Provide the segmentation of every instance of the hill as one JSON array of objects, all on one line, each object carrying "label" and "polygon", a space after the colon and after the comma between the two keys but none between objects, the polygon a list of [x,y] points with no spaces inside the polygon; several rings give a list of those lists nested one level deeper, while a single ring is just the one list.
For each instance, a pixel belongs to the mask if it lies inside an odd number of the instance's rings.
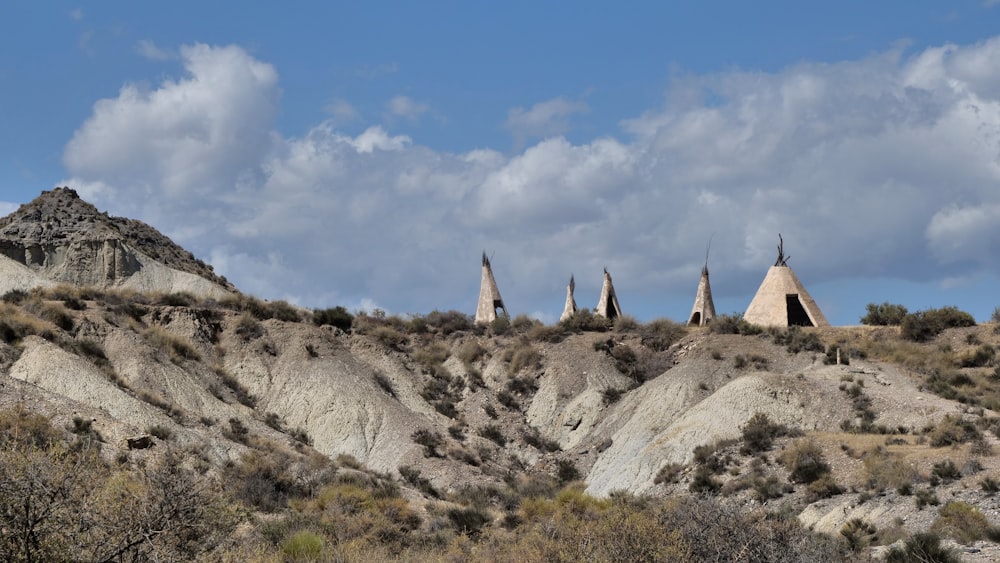
[{"label": "hill", "polygon": [[[518,319],[512,326],[474,327],[467,316],[452,311],[407,319],[361,315],[348,332],[312,321],[323,318],[280,302],[266,303],[242,296],[216,301],[180,294],[149,295],[65,287],[7,294],[0,315],[3,391],[0,407],[23,408],[49,416],[57,427],[72,427],[79,418],[102,437],[102,457],[147,464],[170,451],[196,452],[208,471],[221,473],[258,451],[307,459],[311,451],[400,481],[422,518],[433,521],[434,506],[458,503],[471,486],[500,491],[526,479],[555,484],[579,478],[597,499],[626,492],[655,500],[710,495],[743,514],[763,510],[797,514],[803,525],[835,537],[856,518],[879,530],[881,543],[930,529],[940,516],[914,499],[966,503],[993,521],[1000,503],[979,485],[1000,472],[993,454],[995,413],[928,392],[928,376],[863,355],[907,345],[893,328],[836,328],[729,334],[683,329],[666,321],[605,328],[591,319],[586,331]],[[991,325],[952,330],[913,352],[913,358],[951,359],[954,366],[983,346],[1000,343]],[[808,444],[817,446],[825,480],[799,481],[783,456]],[[986,390],[974,380],[991,377],[991,367],[954,368],[966,393]],[[748,427],[763,416],[774,444],[746,448]],[[828,365],[826,350],[840,348],[849,365]],[[499,524],[506,509],[499,504],[486,512]],[[148,449],[131,448],[138,437],[154,445]],[[979,553],[998,553],[991,543]]]},{"label": "hill", "polygon": [[81,199],[73,189],[56,188],[50,191],[43,191],[39,197],[0,220],[0,291],[47,286],[60,282],[83,286],[130,288],[143,291],[187,291],[197,295],[221,297],[235,289],[224,279],[213,272],[212,268],[145,223],[131,219],[111,217]]}]

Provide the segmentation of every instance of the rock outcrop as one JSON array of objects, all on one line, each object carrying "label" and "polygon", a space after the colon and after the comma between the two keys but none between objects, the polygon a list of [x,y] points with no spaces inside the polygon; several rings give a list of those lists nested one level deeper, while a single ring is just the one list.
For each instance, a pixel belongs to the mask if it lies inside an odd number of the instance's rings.
[{"label": "rock outcrop", "polygon": [[128,288],[142,291],[187,292],[203,296],[222,297],[234,289],[225,279],[215,274],[210,266],[201,261],[150,226],[136,220],[108,216],[80,198],[74,190],[66,187],[43,192],[39,197],[0,220],[0,292],[62,283],[103,288]]}]

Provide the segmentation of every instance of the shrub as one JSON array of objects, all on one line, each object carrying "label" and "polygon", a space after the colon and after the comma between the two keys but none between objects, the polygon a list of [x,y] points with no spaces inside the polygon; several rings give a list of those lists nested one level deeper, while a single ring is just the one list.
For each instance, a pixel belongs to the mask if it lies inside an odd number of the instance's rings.
[{"label": "shrub", "polygon": [[929,434],[929,442],[932,447],[942,447],[961,443],[979,438],[981,435],[980,431],[976,428],[975,424],[962,418],[961,415],[947,415],[941,419]]},{"label": "shrub", "polygon": [[951,460],[945,460],[943,461],[934,463],[932,471],[932,475],[946,482],[961,478],[961,473],[959,470]]},{"label": "shrub", "polygon": [[684,467],[684,464],[673,463],[669,463],[661,467],[654,479],[654,484],[666,484],[675,483],[679,481],[680,474]]},{"label": "shrub", "polygon": [[909,486],[916,477],[916,469],[899,456],[880,448],[865,454],[863,460],[864,474],[870,487],[880,490],[888,488],[893,489]]},{"label": "shrub", "polygon": [[523,369],[535,369],[540,365],[541,359],[541,355],[534,347],[529,344],[522,344],[510,352],[510,363],[508,367],[508,373],[512,375],[516,374]]},{"label": "shrub", "polygon": [[257,398],[249,392],[247,388],[240,383],[236,378],[227,372],[219,365],[214,368],[215,373],[219,376],[222,383],[231,390],[233,394],[239,403],[251,408],[256,407]]},{"label": "shrub", "polygon": [[513,395],[507,391],[500,391],[497,395],[497,401],[502,405],[511,410],[516,411],[520,409],[521,405]]},{"label": "shrub", "polygon": [[197,302],[197,298],[189,292],[176,292],[170,293],[162,294],[153,299],[153,303],[157,305],[177,307],[191,307]]},{"label": "shrub", "polygon": [[535,393],[538,389],[538,384],[536,380],[528,375],[524,377],[514,377],[507,381],[506,387],[507,391],[523,396],[529,396]]},{"label": "shrub", "polygon": [[492,441],[501,447],[506,446],[506,438],[499,427],[494,424],[489,424],[479,429],[478,434],[482,437]]},{"label": "shrub", "polygon": [[376,371],[373,376],[374,380],[380,388],[392,397],[395,398],[397,397],[392,381],[383,373],[379,371]]},{"label": "shrub", "polygon": [[457,348],[456,355],[467,367],[480,358],[486,353],[486,349],[476,340],[469,340]]},{"label": "shrub", "polygon": [[794,354],[804,351],[811,351],[822,352],[826,349],[815,332],[809,331],[808,332],[797,326],[793,326],[783,331],[773,331],[772,337],[775,344],[780,345],[784,345],[789,352]]},{"label": "shrub", "polygon": [[918,509],[922,509],[924,506],[931,505],[935,506],[939,504],[939,499],[933,491],[929,489],[917,489],[915,492],[915,503]]},{"label": "shrub", "polygon": [[991,495],[993,495],[1000,491],[1000,482],[993,478],[987,476],[981,481],[980,485],[983,491]]},{"label": "shrub", "polygon": [[950,501],[940,508],[939,514],[929,530],[933,533],[939,533],[952,538],[961,543],[968,544],[989,537],[993,540],[998,534],[997,529],[990,525],[986,517],[978,508],[961,501]]},{"label": "shrub", "polygon": [[286,539],[281,545],[281,551],[283,555],[291,561],[317,561],[321,559],[324,545],[321,537],[311,531],[301,530]]},{"label": "shrub", "polygon": [[602,316],[593,314],[588,308],[580,308],[577,312],[567,319],[560,322],[560,325],[569,330],[577,332],[604,332],[610,329],[614,321]]},{"label": "shrub", "polygon": [[885,302],[881,304],[870,303],[866,305],[866,309],[867,313],[860,319],[861,324],[881,326],[900,325],[908,312],[907,308],[901,305]]},{"label": "shrub", "polygon": [[602,404],[607,405],[605,406],[615,403],[620,399],[623,394],[623,390],[611,387],[607,387],[601,391],[602,399]]},{"label": "shrub", "polygon": [[742,433],[743,445],[740,452],[747,455],[770,450],[773,444],[775,438],[786,435],[789,432],[786,426],[772,422],[766,414],[758,412],[751,417],[742,428]]},{"label": "shrub", "polygon": [[947,328],[975,326],[975,319],[970,314],[953,307],[945,307],[938,309],[931,309],[906,315],[903,319],[901,325],[901,336],[905,339],[917,342],[925,342],[935,337]]},{"label": "shrub", "polygon": [[166,441],[170,440],[173,436],[173,432],[167,427],[162,425],[152,425],[147,428],[147,433],[161,440]]},{"label": "shrub", "polygon": [[167,351],[172,362],[179,363],[185,360],[192,360],[197,361],[201,359],[200,355],[191,343],[180,337],[172,334],[161,327],[154,326],[146,329],[143,334],[147,341],[154,347]]},{"label": "shrub", "polygon": [[940,563],[960,563],[961,559],[951,550],[941,545],[939,536],[932,533],[916,533],[905,541],[904,546],[892,548],[885,557],[886,563],[908,563],[917,562]]},{"label": "shrub", "polygon": [[662,318],[656,319],[640,327],[639,331],[643,345],[655,351],[667,351],[671,345],[685,335],[686,329],[684,326],[669,319]]},{"label": "shrub", "polygon": [[492,521],[492,517],[486,511],[476,508],[470,508],[452,508],[447,511],[446,515],[457,531],[466,535],[475,536],[479,534],[483,526]]},{"label": "shrub", "polygon": [[567,460],[557,460],[557,472],[556,476],[559,482],[563,484],[578,480],[581,476],[579,471],[571,461]]},{"label": "shrub", "polygon": [[249,429],[238,419],[234,417],[228,420],[229,428],[222,431],[224,437],[233,441],[245,444],[249,435]]},{"label": "shrub", "polygon": [[708,324],[710,333],[721,334],[757,335],[764,332],[763,327],[747,322],[743,317],[742,313],[718,315]]},{"label": "shrub", "polygon": [[324,309],[317,309],[313,311],[313,323],[319,326],[327,325],[335,327],[346,332],[350,330],[355,317],[342,306],[336,306],[336,307]]},{"label": "shrub", "polygon": [[440,492],[431,484],[429,480],[421,476],[421,472],[417,469],[405,465],[398,467],[398,471],[401,477],[408,483],[429,496],[436,498],[440,498]]},{"label": "shrub", "polygon": [[408,337],[398,330],[388,326],[380,326],[371,331],[371,336],[376,340],[388,348],[398,351],[403,351],[405,346],[409,341]]},{"label": "shrub", "polygon": [[66,331],[72,330],[74,326],[74,322],[72,317],[68,312],[64,306],[56,304],[46,303],[41,307],[40,316],[43,319]]},{"label": "shrub", "polygon": [[841,536],[844,537],[850,547],[854,551],[858,551],[874,543],[877,539],[877,528],[873,525],[859,518],[854,518],[849,520],[841,527],[840,532]]},{"label": "shrub", "polygon": [[830,471],[829,466],[824,459],[821,448],[809,439],[799,439],[794,442],[782,453],[780,460],[789,472],[789,481],[803,483],[811,483]]},{"label": "shrub", "polygon": [[704,493],[713,494],[719,491],[722,485],[714,476],[711,470],[704,466],[699,466],[696,471],[689,487],[690,491],[696,493]]},{"label": "shrub", "polygon": [[986,367],[993,363],[996,355],[996,350],[992,345],[986,344],[982,344],[977,348],[975,352],[962,358],[959,363],[963,368]]},{"label": "shrub", "polygon": [[440,434],[426,429],[420,429],[411,434],[411,439],[416,443],[424,447],[424,453],[425,457],[442,457],[437,448],[443,445],[444,441]]}]

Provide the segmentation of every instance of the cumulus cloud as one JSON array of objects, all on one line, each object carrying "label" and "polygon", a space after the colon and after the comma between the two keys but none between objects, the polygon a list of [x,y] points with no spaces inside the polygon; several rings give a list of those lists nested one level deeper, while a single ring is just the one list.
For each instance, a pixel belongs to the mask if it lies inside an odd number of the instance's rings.
[{"label": "cumulus cloud", "polygon": [[0,201],[0,217],[4,217],[12,213],[18,209],[19,205],[14,203]]},{"label": "cumulus cloud", "polygon": [[546,137],[565,134],[569,129],[569,117],[575,114],[589,111],[587,104],[562,97],[552,99],[534,104],[530,109],[519,107],[509,109],[505,127],[513,134],[517,146],[521,146],[526,139],[533,137]]},{"label": "cumulus cloud", "polygon": [[[285,138],[273,129],[279,97],[277,70],[237,47],[185,46],[180,51],[185,74],[149,89],[127,84],[116,98],[99,101],[67,146],[64,159],[75,186],[105,209],[147,220],[210,262],[239,286],[265,297],[288,298],[313,307],[374,301],[399,314],[453,308],[470,310],[478,293],[478,256],[483,249],[493,255],[497,279],[509,306],[544,318],[561,312],[566,278],[575,272],[580,306],[595,304],[604,265],[612,272],[623,304],[658,301],[669,293],[693,294],[707,241],[713,236],[711,263],[716,296],[751,293],[774,258],[778,232],[783,233],[792,265],[807,284],[869,277],[940,283],[997,274],[1000,264],[988,255],[1000,242],[1000,71],[988,63],[1000,56],[1000,38],[973,45],[944,45],[908,55],[899,50],[835,64],[802,64],[773,73],[732,72],[677,78],[662,104],[622,123],[622,136],[574,143],[558,135],[568,118],[587,106],[559,98],[508,114],[510,131],[545,138],[509,156],[490,148],[458,153],[438,152],[377,125],[353,136],[338,130],[336,120],[319,123],[301,137]],[[653,310],[639,317],[688,312]]]}]

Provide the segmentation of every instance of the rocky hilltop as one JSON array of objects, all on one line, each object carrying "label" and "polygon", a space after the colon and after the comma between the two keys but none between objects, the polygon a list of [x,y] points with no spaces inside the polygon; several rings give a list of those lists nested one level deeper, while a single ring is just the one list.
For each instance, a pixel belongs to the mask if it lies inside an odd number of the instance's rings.
[{"label": "rocky hilltop", "polygon": [[5,291],[64,283],[82,286],[131,288],[146,291],[187,291],[197,295],[221,296],[234,290],[230,283],[213,272],[212,268],[145,223],[132,219],[113,217],[99,211],[70,188],[56,188],[50,191],[43,191],[39,197],[0,220],[0,254],[8,259],[0,264],[0,290]]}]

